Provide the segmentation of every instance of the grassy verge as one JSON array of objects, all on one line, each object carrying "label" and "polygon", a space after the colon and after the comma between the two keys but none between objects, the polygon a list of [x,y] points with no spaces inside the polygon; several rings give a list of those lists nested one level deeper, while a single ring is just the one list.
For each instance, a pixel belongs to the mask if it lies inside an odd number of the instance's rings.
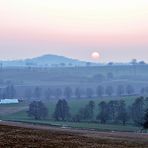
[{"label": "grassy verge", "polygon": [[111,132],[115,131],[130,132],[135,132],[139,130],[139,127],[138,127],[131,125],[125,125],[125,126],[118,124],[119,125],[111,124],[102,124],[96,123],[80,122],[66,122],[56,121],[44,120],[40,120],[24,119],[16,119],[14,120],[10,119],[6,119],[9,121],[21,122],[26,123],[42,125],[53,126],[65,128],[69,128],[84,129],[90,130],[105,131],[113,131]]}]

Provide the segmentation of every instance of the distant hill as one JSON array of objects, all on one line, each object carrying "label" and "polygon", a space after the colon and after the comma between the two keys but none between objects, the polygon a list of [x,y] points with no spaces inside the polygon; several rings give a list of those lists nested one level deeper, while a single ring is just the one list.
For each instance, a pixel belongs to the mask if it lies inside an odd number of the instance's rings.
[{"label": "distant hill", "polygon": [[49,55],[44,55],[37,57],[29,59],[22,60],[18,60],[4,61],[0,61],[2,66],[5,67],[30,67],[28,66],[33,67],[66,67],[71,66],[69,67],[74,66],[86,66],[87,64],[90,65],[88,64],[94,65],[98,65],[95,63],[91,63],[86,61],[82,61],[75,59],[70,58],[62,56],[47,54]]}]

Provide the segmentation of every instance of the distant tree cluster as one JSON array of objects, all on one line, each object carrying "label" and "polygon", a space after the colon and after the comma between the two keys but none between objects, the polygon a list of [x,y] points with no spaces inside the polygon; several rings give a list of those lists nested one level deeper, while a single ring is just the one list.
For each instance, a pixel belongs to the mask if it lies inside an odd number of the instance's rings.
[{"label": "distant tree cluster", "polygon": [[27,111],[28,115],[28,116],[32,117],[36,120],[46,119],[46,118],[48,115],[48,110],[46,106],[40,101],[34,101],[30,103],[28,113]]},{"label": "distant tree cluster", "polygon": [[112,72],[108,72],[105,77],[103,74],[97,74],[93,76],[93,80],[100,82],[105,81],[109,81],[114,80],[114,74]]},{"label": "distant tree cluster", "polygon": [[142,125],[144,129],[148,129],[148,108],[145,112],[144,119],[144,121]]},{"label": "distant tree cluster", "polygon": [[85,120],[89,121],[87,120],[91,121],[94,120],[94,116],[95,102],[93,101],[89,101],[89,102],[85,107],[81,108],[77,114],[72,117],[72,120],[76,122],[80,122],[81,120]]},{"label": "distant tree cluster", "polygon": [[142,92],[139,92],[143,95],[147,95],[148,93],[148,86],[144,86],[146,87],[142,87],[140,91]]},{"label": "distant tree cluster", "polygon": [[116,123],[121,122],[124,126],[128,120],[128,114],[126,106],[125,101],[121,100],[119,101],[111,101],[108,103],[107,103],[103,101],[99,104],[100,112],[97,117],[97,118],[100,122],[101,123],[105,124],[108,123]]},{"label": "distant tree cluster", "polygon": [[[79,87],[76,87],[75,89],[68,86],[62,89],[60,88],[50,89],[52,88],[47,88],[46,90],[41,87],[38,86],[33,89],[28,87],[24,90],[24,95],[23,95],[26,100],[36,99],[37,100],[48,100],[53,98],[57,99],[61,99],[63,98],[67,99],[76,98],[76,99],[87,98],[89,99],[99,97],[99,98],[105,96],[118,96],[129,95],[133,95],[135,92],[135,90],[133,86],[131,85],[123,86],[125,85],[119,85],[116,87],[114,87],[111,85],[106,86],[98,85],[95,89],[90,87],[83,89]],[[18,97],[18,94],[16,88],[11,84],[10,84],[4,88],[0,88],[0,98],[13,98]],[[146,87],[142,89],[141,92],[143,94],[148,92],[148,88]]]},{"label": "distant tree cluster", "polygon": [[16,90],[14,86],[15,85],[10,84],[9,85],[2,89],[0,89],[0,97],[4,99],[7,98],[7,99],[11,99],[16,97]]},{"label": "distant tree cluster", "polygon": [[53,117],[58,121],[62,120],[63,121],[67,121],[70,117],[70,112],[69,107],[67,101],[63,99],[64,100],[59,100],[56,105],[55,110]]},{"label": "distant tree cluster", "polygon": [[145,61],[137,61],[137,59],[132,59],[132,61],[130,63],[133,65],[146,65]]},{"label": "distant tree cluster", "polygon": [[24,95],[26,99],[30,99],[32,98],[48,100],[52,98],[59,99],[63,98],[68,99],[75,98],[77,99],[86,98],[90,99],[95,97],[112,96],[118,96],[129,95],[133,95],[135,92],[135,90],[133,86],[131,85],[123,86],[125,85],[118,85],[116,88],[111,85],[106,86],[98,85],[97,88],[93,89],[94,88],[89,87],[85,89],[84,89],[77,87],[74,89],[68,86],[63,89],[59,88],[54,88],[56,89],[47,88],[44,92],[40,87],[36,87],[33,92],[31,89],[26,89]]},{"label": "distant tree cluster", "polygon": [[[110,123],[118,124],[121,123],[124,125],[129,122],[129,123],[133,122],[136,125],[143,125],[147,126],[148,120],[148,98],[140,97],[138,97],[132,104],[131,106],[127,106],[125,101],[123,100],[112,100],[108,102],[104,101],[101,101],[98,105],[98,114],[95,118],[94,109],[95,103],[92,101],[90,101],[88,105],[87,105],[83,108],[80,109],[78,113],[74,116],[74,121],[78,121],[77,122],[88,120],[86,121],[94,121],[95,119],[101,123],[103,124]],[[146,109],[146,114],[145,112]]]},{"label": "distant tree cluster", "polygon": [[108,103],[104,101],[103,101],[99,104],[100,112],[97,117],[97,118],[100,122],[101,123],[115,123],[122,122],[124,126],[128,121],[131,122],[131,121],[137,125],[141,125],[144,121],[144,117],[145,111],[148,107],[147,98],[144,99],[143,97],[138,97],[132,104],[131,106],[127,106],[125,101],[124,100],[120,100],[110,101]]}]

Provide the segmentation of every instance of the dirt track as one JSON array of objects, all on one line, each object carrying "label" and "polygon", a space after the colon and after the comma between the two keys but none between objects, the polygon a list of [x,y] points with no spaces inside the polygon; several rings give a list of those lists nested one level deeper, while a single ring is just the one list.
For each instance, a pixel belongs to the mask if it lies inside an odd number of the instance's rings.
[{"label": "dirt track", "polygon": [[20,112],[21,111],[29,109],[28,108],[28,106],[20,107],[22,106],[18,107],[19,106],[15,107],[16,106],[12,107],[13,106],[9,107],[10,106],[6,107],[1,107],[0,110],[0,114],[1,116],[8,115],[14,113]]},{"label": "dirt track", "polygon": [[20,147],[18,148],[26,147],[43,148],[41,147],[58,148],[63,148],[61,147],[70,148],[122,148],[148,148],[148,135],[144,134],[130,133],[113,132],[115,133],[109,132],[98,132],[94,131],[82,130],[69,129],[53,127],[34,125],[20,123],[10,122],[2,122],[4,121],[0,122],[0,148],[6,147]]}]

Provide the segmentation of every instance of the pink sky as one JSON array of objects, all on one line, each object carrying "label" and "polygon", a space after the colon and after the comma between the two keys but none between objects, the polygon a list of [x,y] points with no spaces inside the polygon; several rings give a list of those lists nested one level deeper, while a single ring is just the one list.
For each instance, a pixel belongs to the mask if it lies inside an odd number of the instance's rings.
[{"label": "pink sky", "polygon": [[134,58],[146,60],[148,59],[148,1],[144,0],[104,0],[105,1],[97,0],[74,0],[76,1],[68,0],[56,0],[52,1],[48,0],[0,0],[0,50],[1,52],[0,59],[16,59],[36,56],[42,54],[57,54],[85,60],[91,60],[90,57],[91,52],[98,51],[101,55],[101,59],[97,62],[116,61],[128,61]]}]

